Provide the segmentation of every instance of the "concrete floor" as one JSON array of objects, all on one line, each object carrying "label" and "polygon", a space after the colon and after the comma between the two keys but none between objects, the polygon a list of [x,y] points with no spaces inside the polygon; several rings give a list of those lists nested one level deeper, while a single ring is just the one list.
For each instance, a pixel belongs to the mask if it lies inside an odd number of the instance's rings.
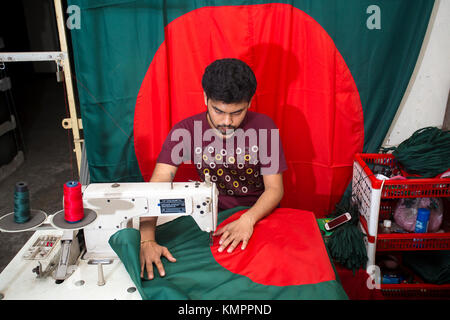
[{"label": "concrete floor", "polygon": [[[12,88],[21,123],[25,145],[25,160],[21,166],[9,176],[0,181],[0,217],[13,211],[14,203],[13,197],[15,184],[19,181],[25,181],[29,184],[31,208],[42,210],[48,214],[52,214],[62,209],[63,183],[77,178],[76,156],[72,151],[72,136],[68,137],[68,133],[61,125],[62,119],[67,117],[64,99],[64,91],[63,84],[56,82],[55,74],[34,74],[21,80],[21,84]],[[32,231],[16,233],[8,233],[0,232],[0,272],[5,268],[33,233]]]}]

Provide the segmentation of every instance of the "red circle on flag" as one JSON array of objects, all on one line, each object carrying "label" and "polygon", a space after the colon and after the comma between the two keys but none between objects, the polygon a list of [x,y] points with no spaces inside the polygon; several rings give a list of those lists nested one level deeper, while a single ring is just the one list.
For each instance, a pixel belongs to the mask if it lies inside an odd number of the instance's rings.
[{"label": "red circle on flag", "polygon": [[[285,208],[278,208],[255,225],[252,236],[246,248],[242,251],[240,243],[230,254],[226,250],[218,252],[220,236],[215,236],[211,252],[217,262],[231,272],[245,276],[257,283],[265,285],[283,286],[313,284],[328,281],[335,280],[335,275],[319,230],[314,214],[310,212]],[[234,214],[219,225],[219,229],[236,220],[248,210],[244,210]]]}]

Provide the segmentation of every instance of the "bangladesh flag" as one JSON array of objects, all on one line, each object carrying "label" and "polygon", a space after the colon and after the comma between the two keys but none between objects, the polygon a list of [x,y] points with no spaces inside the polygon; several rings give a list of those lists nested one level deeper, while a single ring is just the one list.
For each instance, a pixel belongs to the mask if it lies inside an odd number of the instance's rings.
[{"label": "bangladesh flag", "polygon": [[[162,144],[173,125],[184,118],[205,111],[200,79],[206,66],[216,59],[228,57],[238,58],[249,64],[256,74],[258,86],[251,110],[269,115],[279,128],[288,166],[284,173],[285,195],[281,206],[311,211],[320,217],[330,212],[342,196],[351,178],[353,157],[356,152],[377,152],[391,124],[414,69],[434,3],[434,0],[293,0],[289,1],[185,0],[67,0],[70,7],[79,9],[79,22],[71,31],[76,76],[91,182],[130,181],[147,181],[151,175]],[[175,178],[177,182],[190,179],[199,180],[193,165],[183,165]]]},{"label": "bangladesh flag", "polygon": [[[160,300],[277,300],[292,300],[305,299],[310,300],[347,299],[347,295],[338,281],[331,263],[317,223],[313,213],[294,209],[278,208],[266,218],[256,224],[251,238],[246,249],[242,250],[238,247],[231,253],[217,251],[219,238],[215,236],[213,245],[209,247],[209,233],[200,231],[192,217],[184,216],[157,227],[157,242],[168,248],[178,262],[172,263],[162,258],[167,276],[161,277],[154,266],[154,280],[141,279],[139,254],[140,248],[140,234],[138,230],[129,228],[117,232],[109,240],[110,245],[121,259],[143,299]],[[218,213],[219,228],[237,219],[247,210],[243,206]]]}]

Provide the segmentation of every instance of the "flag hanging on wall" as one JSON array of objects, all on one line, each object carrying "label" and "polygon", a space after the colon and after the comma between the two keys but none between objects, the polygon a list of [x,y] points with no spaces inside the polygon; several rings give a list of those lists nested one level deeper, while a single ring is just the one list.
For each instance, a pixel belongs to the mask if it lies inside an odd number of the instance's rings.
[{"label": "flag hanging on wall", "polygon": [[[201,77],[206,66],[216,59],[230,57],[242,59],[255,71],[258,86],[251,110],[269,115],[279,128],[288,168],[284,173],[285,195],[281,206],[312,211],[319,217],[329,213],[340,199],[351,179],[353,156],[355,152],[377,152],[391,124],[414,69],[435,0],[408,1],[324,0],[260,1],[188,0],[68,0],[68,12],[79,13],[79,22],[71,31],[76,78],[91,182],[125,181],[147,181],[151,175],[162,144],[173,125],[186,117],[205,111],[201,82]],[[185,166],[177,174],[176,180],[197,179],[194,167]]]}]

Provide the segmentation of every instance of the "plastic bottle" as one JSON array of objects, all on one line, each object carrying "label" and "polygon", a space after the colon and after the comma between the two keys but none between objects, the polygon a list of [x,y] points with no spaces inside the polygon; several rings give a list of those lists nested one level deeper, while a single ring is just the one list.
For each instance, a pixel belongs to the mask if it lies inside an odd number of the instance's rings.
[{"label": "plastic bottle", "polygon": [[416,221],[415,230],[416,233],[426,233],[427,231],[430,214],[430,210],[425,208],[419,208],[417,213],[417,217]]},{"label": "plastic bottle", "polygon": [[381,228],[381,232],[379,233],[391,233],[392,221],[390,220],[384,220],[382,225]]}]

